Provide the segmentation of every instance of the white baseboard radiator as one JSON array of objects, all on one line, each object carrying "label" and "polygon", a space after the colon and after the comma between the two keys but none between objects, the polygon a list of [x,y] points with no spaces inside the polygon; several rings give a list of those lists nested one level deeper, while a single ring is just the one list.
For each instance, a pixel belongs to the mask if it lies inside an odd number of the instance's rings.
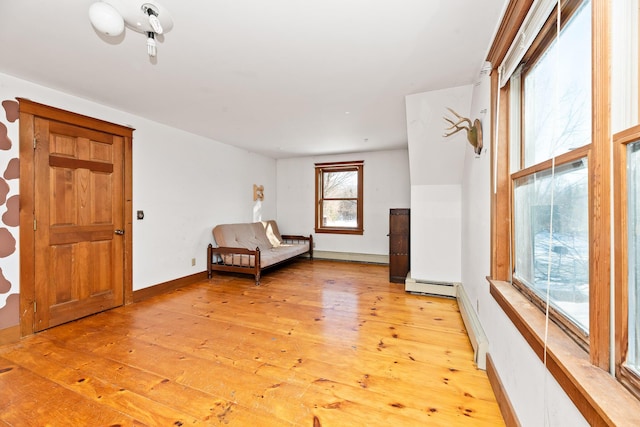
[{"label": "white baseboard radiator", "polygon": [[477,315],[461,283],[432,282],[424,281],[419,281],[411,278],[409,273],[405,282],[405,291],[413,293],[424,294],[443,297],[456,298],[464,324],[472,346],[474,350],[474,361],[479,369],[486,370],[486,356],[488,349],[488,341]]}]

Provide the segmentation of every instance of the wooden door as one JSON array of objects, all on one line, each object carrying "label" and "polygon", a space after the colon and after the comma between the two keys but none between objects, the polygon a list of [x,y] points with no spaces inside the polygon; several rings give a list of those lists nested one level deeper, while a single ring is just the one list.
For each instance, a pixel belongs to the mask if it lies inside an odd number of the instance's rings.
[{"label": "wooden door", "polygon": [[124,137],[46,118],[34,117],[33,127],[34,133],[34,275],[35,294],[34,317],[34,332],[123,304],[124,274],[124,178],[123,173]]},{"label": "wooden door", "polygon": [[410,256],[409,252],[410,246],[410,209],[390,209],[389,225],[389,281],[396,283],[404,283],[410,267]]}]

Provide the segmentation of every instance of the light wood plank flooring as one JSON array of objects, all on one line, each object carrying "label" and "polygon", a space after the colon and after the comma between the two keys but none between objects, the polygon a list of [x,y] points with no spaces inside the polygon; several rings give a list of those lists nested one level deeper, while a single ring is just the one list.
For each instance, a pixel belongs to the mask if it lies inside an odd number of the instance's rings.
[{"label": "light wood plank flooring", "polygon": [[142,426],[230,425],[237,426],[498,426],[504,424],[485,372],[477,369],[472,362],[473,354],[455,300],[405,294],[402,285],[389,283],[387,266],[315,260],[299,260],[265,274],[258,288],[249,276],[214,274],[214,278],[150,299],[66,324],[27,338],[18,343],[0,347],[0,425],[21,426]]}]

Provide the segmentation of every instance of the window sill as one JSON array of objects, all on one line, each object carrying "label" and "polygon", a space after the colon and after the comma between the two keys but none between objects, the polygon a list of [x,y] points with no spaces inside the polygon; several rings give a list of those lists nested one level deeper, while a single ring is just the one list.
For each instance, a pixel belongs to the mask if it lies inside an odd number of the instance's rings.
[{"label": "window sill", "polygon": [[324,227],[326,228],[317,228],[315,229],[315,233],[322,234],[322,233],[329,234],[344,234],[359,235],[363,235],[364,231],[360,229],[356,229],[334,228],[330,228]]},{"label": "window sill", "polygon": [[[550,322],[547,343],[547,368],[583,415],[590,425],[636,425],[640,411],[640,402],[614,378],[607,372],[590,364],[589,354],[583,350],[556,325]],[[490,293],[539,358],[543,361],[544,345],[545,315],[509,283],[490,279]]]}]

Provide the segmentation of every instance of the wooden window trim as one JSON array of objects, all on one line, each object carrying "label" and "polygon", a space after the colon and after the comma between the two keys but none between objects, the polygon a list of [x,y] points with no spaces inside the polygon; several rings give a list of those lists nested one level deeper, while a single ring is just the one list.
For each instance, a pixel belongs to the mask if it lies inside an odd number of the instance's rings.
[{"label": "wooden window trim", "polygon": [[[587,352],[589,351],[589,337],[583,331],[556,309],[552,306],[549,306],[549,318],[582,349]],[[514,288],[518,290],[526,298],[544,314],[545,311],[546,302],[536,294],[527,286],[514,278],[512,283]]]},{"label": "wooden window trim", "polygon": [[548,324],[547,342],[545,347],[545,315],[508,282],[489,279],[491,295],[507,316],[540,360],[544,362],[546,349],[546,367],[591,426],[610,425],[636,425],[640,411],[640,401],[607,372],[590,363],[589,354],[582,349],[557,326],[553,323]]},{"label": "wooden window trim", "polygon": [[640,140],[640,124],[613,135],[614,151],[614,184],[616,190],[614,194],[615,226],[615,317],[615,347],[616,377],[640,400],[640,377],[624,365],[627,357],[628,347],[628,256],[628,247],[627,180],[626,168],[627,160],[627,145]]},{"label": "wooden window trim", "polygon": [[525,17],[534,0],[511,0],[508,5],[496,34],[494,41],[487,55],[487,59],[495,67],[502,62],[512,42],[515,38],[519,29],[523,22]]},{"label": "wooden window trim", "polygon": [[[338,162],[316,163],[315,166],[315,233],[357,235],[364,235],[363,218],[363,186],[364,180],[363,175],[364,165],[364,161],[350,161],[346,162]],[[322,225],[321,204],[323,200],[322,185],[322,174],[326,172],[333,172],[336,171],[356,171],[358,174],[358,197],[351,199],[339,199],[342,200],[357,200],[357,227],[328,227]]]},{"label": "wooden window trim", "polygon": [[[590,264],[589,274],[590,280],[590,305],[589,309],[590,321],[589,346],[591,363],[605,370],[609,370],[610,358],[610,235],[610,147],[610,90],[607,71],[610,63],[609,43],[610,39],[610,13],[607,0],[592,0],[592,41],[592,56],[593,60],[592,73],[592,142],[590,146],[591,154],[589,158],[589,180],[590,184],[589,199],[590,260],[599,260]],[[513,252],[511,213],[512,195],[513,188],[508,168],[509,164],[508,150],[503,148],[499,154],[496,180],[497,190],[492,199],[492,216],[502,215],[494,220],[492,234],[492,253],[495,258],[492,262],[492,279],[511,281]],[[508,135],[509,127],[508,107],[500,106],[500,147],[508,147],[509,141]],[[499,90],[496,78],[491,92],[495,94],[500,90],[500,103],[508,105],[509,86]],[[570,152],[569,158],[578,153]],[[499,220],[506,217],[509,221]]]},{"label": "wooden window trim", "polygon": [[[493,145],[491,151],[491,162],[494,166],[491,170],[491,182],[495,184],[492,189],[490,209],[491,213],[491,254],[490,277],[496,280],[511,281],[511,265],[512,249],[511,240],[512,232],[511,211],[512,199],[511,178],[509,174],[510,152],[510,140],[509,135],[510,87],[508,83],[504,88],[500,88],[498,74],[495,70],[491,75],[491,102],[493,115],[497,111],[498,134],[496,136],[496,126],[491,126],[492,141],[498,140],[501,148],[497,153]],[[500,107],[498,111],[498,96],[500,100]]]},{"label": "wooden window trim", "polygon": [[[499,135],[493,126],[491,132],[493,141],[498,140],[500,151],[492,150],[492,179],[497,189],[492,193],[491,208],[492,221],[491,240],[492,248],[490,293],[539,358],[544,361],[545,347],[547,368],[589,423],[593,425],[632,425],[637,422],[637,415],[640,411],[640,401],[609,373],[610,293],[610,261],[611,257],[610,202],[610,102],[609,69],[611,61],[609,48],[611,27],[610,2],[603,0],[592,0],[592,49],[593,65],[592,140],[589,167],[590,191],[590,259],[599,261],[590,263],[590,353],[585,351],[555,324],[550,323],[548,339],[545,346],[544,335],[545,315],[511,284],[512,236],[511,208],[512,202],[512,183],[509,171],[509,84],[500,89],[496,69],[492,74],[492,112],[499,112],[492,122],[498,123]],[[501,62],[505,52],[517,33],[516,29],[505,33],[514,35],[507,40],[496,39],[487,59],[495,66]],[[616,343],[619,344],[619,328],[616,328]],[[617,302],[615,316],[620,317]],[[500,28],[508,25],[504,19]],[[500,96],[500,109],[496,108]]]},{"label": "wooden window trim", "polygon": [[611,5],[609,0],[592,0],[592,146],[589,167],[590,192],[589,196],[590,210],[590,227],[591,241],[589,255],[591,260],[589,275],[590,279],[589,300],[590,325],[597,325],[590,327],[590,362],[604,370],[609,371],[611,360],[610,346],[611,320],[611,242],[611,160],[611,89],[610,78],[611,56]]},{"label": "wooden window trim", "polygon": [[[589,156],[591,144],[584,146],[562,154],[555,158],[555,166],[556,168],[562,165],[576,161]],[[554,162],[550,159],[542,162],[516,172],[511,175],[511,179],[514,180],[540,172],[551,169]]]}]

